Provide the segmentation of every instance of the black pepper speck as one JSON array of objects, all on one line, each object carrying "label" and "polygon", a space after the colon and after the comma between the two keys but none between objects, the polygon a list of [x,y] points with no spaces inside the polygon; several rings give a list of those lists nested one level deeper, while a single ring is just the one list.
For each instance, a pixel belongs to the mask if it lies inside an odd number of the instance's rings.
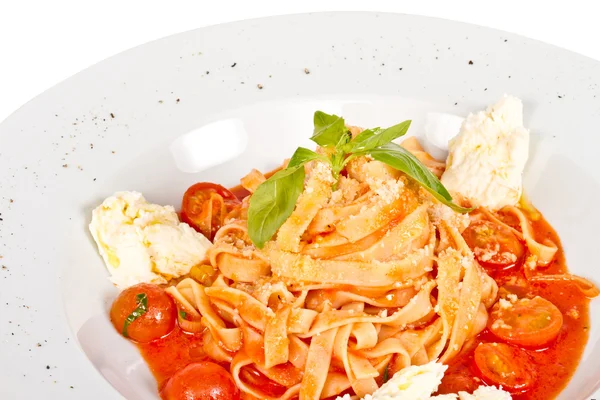
[{"label": "black pepper speck", "polygon": [[234,68],[237,64],[235,61],[231,66],[231,68]]},{"label": "black pepper speck", "polygon": [[115,119],[113,118],[115,118],[115,114],[111,112],[110,114],[111,118]]},{"label": "black pepper speck", "polygon": [[468,64],[471,65],[473,65],[475,63],[471,60],[469,60]]}]

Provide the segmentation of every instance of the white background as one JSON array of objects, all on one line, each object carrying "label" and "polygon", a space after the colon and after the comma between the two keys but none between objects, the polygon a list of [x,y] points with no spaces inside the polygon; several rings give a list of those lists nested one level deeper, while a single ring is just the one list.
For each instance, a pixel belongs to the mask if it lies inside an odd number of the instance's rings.
[{"label": "white background", "polygon": [[0,0],[0,122],[23,104],[48,88],[91,65],[124,50],[164,36],[209,25],[256,17],[316,11],[349,10],[384,11],[426,15],[472,23],[509,31],[554,44],[600,60],[600,24],[597,17],[598,2],[594,0],[545,1],[533,0],[499,0],[495,1],[455,0],[411,0],[310,0],[294,1],[284,0],[212,1],[198,0],[191,1],[149,0]]},{"label": "white background", "polygon": [[597,0],[498,0],[494,1],[474,0],[242,0],[235,1],[209,0],[0,0],[0,122],[23,104],[45,90],[83,69],[114,54],[158,38],[208,25],[264,16],[320,11],[346,10],[383,11],[425,15],[461,21],[513,32],[560,46],[600,60],[600,25]]}]

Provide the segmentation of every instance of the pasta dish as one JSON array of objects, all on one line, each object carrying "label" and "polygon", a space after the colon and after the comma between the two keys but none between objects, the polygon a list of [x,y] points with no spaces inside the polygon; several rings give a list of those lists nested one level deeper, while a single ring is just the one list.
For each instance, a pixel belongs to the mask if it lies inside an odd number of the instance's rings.
[{"label": "pasta dish", "polygon": [[[342,117],[316,112],[313,139],[317,150],[299,149],[270,174],[251,169],[236,188],[227,189],[215,183],[195,183],[184,193],[181,212],[148,203],[140,194],[118,193],[94,211],[91,228],[115,284],[123,290],[114,303],[109,316],[119,333],[136,343],[155,375],[162,398],[174,400],[193,399],[473,399],[482,398],[549,399],[557,395],[573,374],[586,342],[589,328],[588,301],[599,293],[594,283],[568,273],[559,237],[522,193],[521,176],[525,161],[517,153],[502,153],[501,142],[494,143],[493,157],[511,157],[510,169],[486,168],[492,164],[462,147],[474,142],[469,133],[478,129],[477,115],[468,116],[459,135],[450,143],[450,157],[445,161],[436,160],[425,151],[415,137],[403,138],[410,126],[409,120],[389,128],[364,129],[347,125]],[[528,138],[528,131],[506,117],[498,127],[507,137]],[[498,114],[515,98],[510,98],[484,115],[499,124]],[[471,179],[486,179],[485,188]],[[492,398],[480,395],[489,388]],[[462,177],[465,167],[472,176]]]}]

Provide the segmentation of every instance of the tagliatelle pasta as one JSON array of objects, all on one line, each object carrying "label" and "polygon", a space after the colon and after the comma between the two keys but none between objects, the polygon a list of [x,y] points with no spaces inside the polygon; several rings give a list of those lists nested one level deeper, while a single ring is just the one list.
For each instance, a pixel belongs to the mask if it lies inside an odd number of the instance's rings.
[{"label": "tagliatelle pasta", "polygon": [[[268,177],[255,169],[241,179],[242,187],[229,190],[210,183],[193,185],[197,198],[183,201],[197,208],[184,213],[192,224],[198,221],[198,229],[213,239],[203,267],[172,281],[165,290],[175,303],[178,336],[161,338],[160,355],[167,357],[170,340],[182,340],[190,350],[178,359],[166,361],[174,369],[159,376],[162,397],[179,400],[173,382],[186,381],[202,390],[212,390],[209,382],[197,382],[183,375],[183,366],[201,361],[218,364],[226,383],[211,383],[220,389],[228,385],[231,399],[285,399],[316,400],[348,395],[355,400],[375,393],[396,371],[437,361],[451,366],[438,392],[474,391],[473,382],[494,384],[536,400],[533,366],[541,356],[527,348],[568,341],[573,349],[584,339],[583,322],[563,321],[563,311],[541,296],[552,297],[547,288],[554,285],[575,298],[570,315],[580,318],[588,309],[583,296],[593,297],[600,294],[594,283],[567,273],[562,261],[561,244],[547,227],[540,214],[530,204],[527,211],[510,205],[498,210],[461,208],[441,191],[432,192],[446,165],[427,154],[413,137],[398,147],[390,146],[397,158],[390,164],[411,166],[417,169],[409,174],[362,153],[328,163],[323,157],[332,153],[328,147],[303,152],[303,164],[293,157],[288,168],[279,170],[303,184],[292,208],[281,195],[296,193],[298,188],[282,189],[283,180],[268,187],[280,195],[270,206],[278,211],[288,207],[289,214],[263,243],[255,241],[257,230],[264,240],[262,227],[251,226],[252,200]],[[492,356],[495,351],[514,352],[514,359],[537,360],[529,365],[512,365],[502,352]],[[366,142],[378,134],[351,127],[348,132]],[[155,348],[140,341],[142,352],[150,360]],[[558,335],[564,323],[574,328],[563,337]],[[527,379],[518,382],[509,377],[522,373]],[[261,214],[264,226],[275,222]],[[353,145],[350,136],[343,145],[350,150]],[[495,370],[513,371],[496,377]],[[552,393],[550,385],[539,393]],[[569,378],[564,371],[560,383]]]},{"label": "tagliatelle pasta", "polygon": [[[471,251],[460,235],[459,227],[445,221],[429,218],[435,201],[401,177],[386,182],[376,177],[386,174],[366,172],[363,182],[347,177],[342,186],[365,186],[356,193],[333,198],[330,181],[319,178],[324,166],[316,163],[308,174],[306,187],[315,191],[301,197],[295,212],[282,227],[277,237],[262,249],[255,248],[247,236],[246,220],[239,217],[226,222],[215,235],[214,246],[209,252],[210,261],[220,274],[210,288],[188,278],[167,289],[193,320],[199,315],[211,336],[208,346],[213,347],[215,342],[227,354],[233,353],[231,372],[242,390],[258,398],[273,398],[244,380],[244,369],[254,368],[288,389],[281,398],[291,398],[298,394],[304,399],[317,399],[337,395],[351,388],[359,397],[371,393],[381,385],[377,379],[393,358],[396,370],[414,364],[423,364],[435,359],[450,360],[462,347],[465,341],[477,335],[485,325],[477,322],[487,318],[486,306],[494,303],[497,293],[495,283],[478,265]],[[436,232],[442,232],[452,240],[444,250],[438,251]],[[385,167],[376,161],[368,161],[370,172]],[[303,379],[285,380],[277,374],[298,376]],[[250,352],[242,342],[257,343]],[[488,291],[483,290],[483,281],[488,283]],[[437,299],[432,293],[437,288]]]}]

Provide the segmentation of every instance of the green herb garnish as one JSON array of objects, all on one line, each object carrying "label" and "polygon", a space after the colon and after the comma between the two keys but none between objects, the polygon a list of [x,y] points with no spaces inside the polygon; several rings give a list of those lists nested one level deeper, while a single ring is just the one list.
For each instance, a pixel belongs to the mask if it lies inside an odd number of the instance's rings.
[{"label": "green herb garnish", "polygon": [[138,318],[147,312],[147,296],[144,292],[136,295],[136,299],[137,307],[126,319],[123,327],[122,334],[124,337],[128,337],[128,333],[127,330],[128,326]]},{"label": "green herb garnish", "polygon": [[187,313],[185,311],[181,310],[180,309],[179,314],[182,319],[186,319]]},{"label": "green herb garnish", "polygon": [[386,383],[389,379],[389,364],[385,367],[383,375],[383,383]]},{"label": "green herb garnish", "polygon": [[346,127],[343,118],[316,110],[314,116],[314,131],[311,140],[328,149],[331,156],[327,157],[305,148],[298,148],[286,168],[276,173],[260,185],[251,197],[248,212],[248,233],[253,243],[259,248],[263,248],[292,213],[298,198],[303,191],[305,174],[303,166],[307,162],[318,159],[331,165],[333,177],[337,180],[341,171],[349,161],[355,157],[369,155],[375,159],[403,172],[429,191],[434,197],[454,210],[463,213],[472,210],[453,203],[451,196],[436,176],[413,155],[407,150],[391,141],[406,134],[412,121],[405,121],[386,129],[376,128],[364,130],[352,140],[351,134]]}]

